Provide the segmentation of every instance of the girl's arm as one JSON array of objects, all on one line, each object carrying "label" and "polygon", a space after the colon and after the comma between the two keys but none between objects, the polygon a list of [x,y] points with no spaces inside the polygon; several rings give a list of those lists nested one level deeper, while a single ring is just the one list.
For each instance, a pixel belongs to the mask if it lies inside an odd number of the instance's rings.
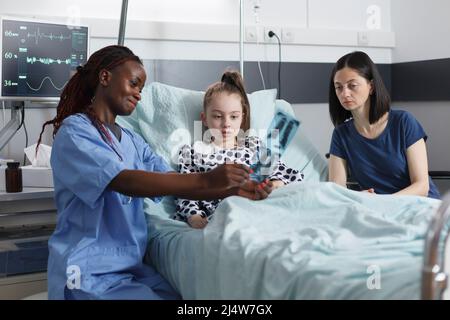
[{"label": "girl's arm", "polygon": [[286,184],[282,181],[278,180],[275,180],[271,181],[273,185],[273,189],[276,189],[281,187],[285,185]]},{"label": "girl's arm", "polygon": [[[299,172],[299,171],[289,167],[279,159],[279,154],[278,157],[273,157],[277,154],[273,154],[259,138],[251,136],[252,137],[248,137],[250,143],[251,138],[253,143],[253,148],[250,147],[250,151],[251,150],[258,153],[258,160],[260,164],[264,164],[260,170],[266,170],[270,169],[271,172],[266,172],[263,176],[267,175],[266,180],[271,182],[271,190],[273,190],[281,187],[295,181],[303,181],[303,174]],[[267,161],[270,161],[270,165],[271,166],[267,167]],[[271,164],[276,160],[275,167]]]},{"label": "girl's arm", "polygon": [[110,183],[108,187],[115,191],[129,196],[140,197],[150,197],[172,195],[184,198],[195,199],[202,199],[207,200],[206,196],[211,198],[223,198],[230,195],[236,194],[240,190],[240,186],[247,182],[249,175],[249,168],[243,165],[237,164],[225,164],[205,173],[180,174],[174,173],[164,173],[150,172],[139,170],[122,170]]},{"label": "girl's arm", "polygon": [[420,139],[415,143],[410,146],[406,151],[406,156],[409,170],[409,174],[411,182],[411,185],[394,194],[401,195],[411,195],[428,196],[429,188],[429,180],[428,171],[427,154],[426,147],[424,139]]},{"label": "girl's arm", "polygon": [[[200,200],[196,200],[180,198],[177,198],[176,201],[177,206],[176,207],[177,214],[185,219],[192,227],[205,226],[207,222],[206,219],[207,214],[206,214],[205,210],[200,209]],[[199,168],[195,165],[194,156],[195,150],[189,145],[184,145],[180,150],[178,156],[178,172],[180,173],[189,174],[195,172],[200,173]],[[200,215],[201,219],[197,217],[193,218],[195,220],[189,219],[193,215]],[[191,198],[199,198],[202,196],[193,194]]]},{"label": "girl's arm", "polygon": [[303,180],[303,174],[298,171],[298,170],[290,168],[285,164],[278,160],[275,168],[271,174],[266,178],[271,181],[274,189],[276,189],[292,182],[297,182]]},{"label": "girl's arm", "polygon": [[346,160],[343,159],[332,154],[330,155],[329,164],[329,180],[330,182],[334,182],[342,186],[346,187],[347,178],[346,165]]}]

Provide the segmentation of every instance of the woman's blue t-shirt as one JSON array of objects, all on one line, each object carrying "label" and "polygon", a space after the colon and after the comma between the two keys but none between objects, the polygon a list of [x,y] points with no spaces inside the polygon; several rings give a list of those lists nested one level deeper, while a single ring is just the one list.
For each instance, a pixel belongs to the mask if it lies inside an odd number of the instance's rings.
[{"label": "woman's blue t-shirt", "polygon": [[[422,138],[426,141],[427,135],[418,121],[409,112],[398,110],[390,110],[388,117],[388,122],[386,127],[380,136],[374,139],[369,139],[359,134],[354,125],[353,119],[348,120],[334,129],[330,149],[330,153],[347,161],[347,164],[353,177],[360,185],[362,189],[374,188],[376,193],[383,194],[391,194],[407,187],[411,184],[406,155],[406,149]],[[440,199],[440,195],[433,181],[429,177],[429,190],[428,197]]]}]

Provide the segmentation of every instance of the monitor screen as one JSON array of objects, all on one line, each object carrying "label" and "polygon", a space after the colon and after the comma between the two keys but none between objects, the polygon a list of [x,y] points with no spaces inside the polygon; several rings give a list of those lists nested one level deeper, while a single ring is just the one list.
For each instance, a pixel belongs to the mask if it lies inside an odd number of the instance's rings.
[{"label": "monitor screen", "polygon": [[41,101],[57,101],[64,87],[70,78],[75,72],[77,66],[86,63],[88,52],[88,28],[84,26],[74,26],[45,22],[1,17],[1,40],[0,44],[2,53],[0,69],[1,75],[1,99],[8,100]]}]

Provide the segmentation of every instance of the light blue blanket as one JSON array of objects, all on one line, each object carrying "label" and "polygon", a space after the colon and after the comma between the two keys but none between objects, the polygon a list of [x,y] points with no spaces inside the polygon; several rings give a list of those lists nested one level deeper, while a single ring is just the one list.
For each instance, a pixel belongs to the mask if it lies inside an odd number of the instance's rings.
[{"label": "light blue blanket", "polygon": [[[236,197],[228,198],[221,203],[208,226],[203,230],[192,229],[187,224],[169,219],[175,211],[174,199],[167,196],[159,206],[147,199],[145,205],[149,227],[149,250],[147,258],[180,292],[185,299],[398,299],[415,299],[420,297],[420,280],[425,231],[432,214],[441,201],[421,197],[372,195],[348,190],[331,183],[317,182],[327,180],[327,163],[308,139],[301,127],[281,158],[288,166],[303,171],[306,181],[275,190],[267,200],[255,202]],[[177,146],[180,142],[174,132],[179,129],[192,130],[193,121],[198,118],[201,110],[203,93],[169,86],[153,82],[142,91],[143,98],[135,112],[130,116],[116,119],[120,124],[141,134],[157,153],[164,157],[176,169],[172,156],[177,154]],[[254,92],[250,97],[252,112],[252,129],[267,129],[277,109],[293,114],[293,110],[287,102],[275,99],[273,90]]]},{"label": "light blue blanket", "polygon": [[[374,195],[349,190],[330,183],[300,182],[274,191],[269,198],[263,201],[251,201],[237,197],[228,198],[221,203],[209,225],[203,230],[190,229],[186,224],[168,219],[159,206],[146,201],[149,220],[150,236],[148,259],[180,292],[185,299],[416,299],[420,297],[420,285],[424,235],[432,214],[439,207],[440,201],[422,197]],[[163,205],[170,206],[170,197]]]}]

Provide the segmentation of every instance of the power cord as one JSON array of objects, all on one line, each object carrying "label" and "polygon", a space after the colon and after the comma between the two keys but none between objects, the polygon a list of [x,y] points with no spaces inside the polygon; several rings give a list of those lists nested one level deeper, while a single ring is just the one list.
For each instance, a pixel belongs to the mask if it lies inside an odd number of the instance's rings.
[{"label": "power cord", "polygon": [[[257,62],[258,68],[262,82],[263,86],[263,89],[266,90],[266,87],[264,78],[261,66],[261,63],[259,59],[258,60]],[[256,31],[258,34],[259,29],[257,26]],[[257,43],[256,44],[258,48],[259,43],[257,39]]]},{"label": "power cord", "polygon": [[[20,103],[19,101],[19,106],[21,109],[21,122],[19,126],[16,131],[17,132],[21,129],[22,125],[24,127],[25,137],[25,149],[28,145],[28,135],[27,130],[25,124],[25,103],[26,102],[22,101]],[[23,164],[25,167],[26,160],[26,156],[24,152],[24,154]]]},{"label": "power cord", "polygon": [[6,123],[6,119],[5,108],[6,110],[5,105],[5,101],[2,101],[2,107],[3,115],[2,113],[3,117],[3,126],[1,127],[5,127]]},{"label": "power cord", "polygon": [[281,54],[281,41],[279,37],[276,33],[271,30],[268,33],[269,38],[276,37],[277,41],[278,41],[279,53],[278,72],[278,99],[281,99],[281,63],[282,59]]},{"label": "power cord", "polygon": [[[29,147],[28,146],[29,140],[28,142],[29,138],[28,140],[28,134],[26,126],[25,121],[23,121],[23,126],[25,134],[25,148]],[[26,162],[26,156],[24,152],[23,166],[25,166]],[[23,111],[22,116],[24,120],[25,114],[24,109],[23,107]]]}]

